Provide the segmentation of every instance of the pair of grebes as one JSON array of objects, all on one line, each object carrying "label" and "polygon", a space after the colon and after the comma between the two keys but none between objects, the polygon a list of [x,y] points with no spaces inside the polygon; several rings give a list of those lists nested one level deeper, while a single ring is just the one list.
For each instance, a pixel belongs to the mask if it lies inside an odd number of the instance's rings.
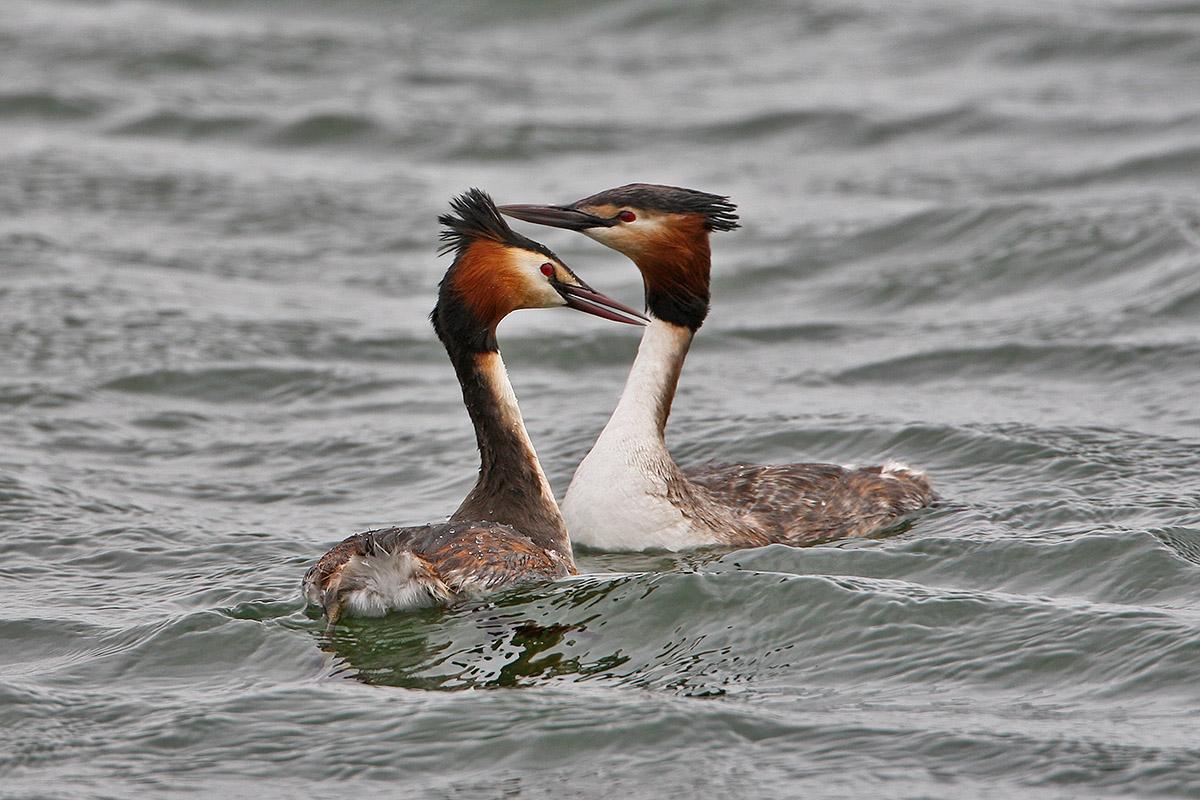
[{"label": "pair of grebes", "polygon": [[[482,464],[475,487],[447,522],[359,533],[334,546],[307,573],[302,584],[308,602],[322,607],[331,624],[343,615],[376,616],[395,610],[450,603],[523,581],[553,579],[577,573],[571,542],[606,550],[684,549],[705,546],[757,547],[771,543],[804,544],[865,535],[893,524],[935,499],[926,476],[897,463],[867,468],[814,464],[763,465],[710,463],[680,469],[665,446],[664,431],[686,354],[708,311],[710,299],[710,233],[738,228],[735,206],[725,197],[677,187],[633,184],[595,194],[570,205],[495,205],[483,191],[472,190],[452,201],[453,214],[441,215],[443,252],[454,252],[454,260],[441,282],[431,324],[453,363],[476,434]],[[505,316],[518,309],[565,307],[646,328],[616,410],[573,477],[560,510],[531,443],[498,350],[496,327]],[[577,231],[632,258],[644,278],[646,316],[593,290],[546,247],[512,230],[502,216]]]}]

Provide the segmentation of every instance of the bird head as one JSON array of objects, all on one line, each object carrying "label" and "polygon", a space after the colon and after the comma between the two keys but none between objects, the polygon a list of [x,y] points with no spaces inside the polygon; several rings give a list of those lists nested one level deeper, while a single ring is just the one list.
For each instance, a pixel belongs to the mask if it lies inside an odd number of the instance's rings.
[{"label": "bird head", "polygon": [[456,258],[440,284],[439,302],[433,313],[435,327],[442,338],[454,329],[491,343],[485,349],[494,349],[494,331],[500,321],[512,311],[527,308],[547,308],[564,306],[614,321],[643,325],[647,320],[641,313],[595,291],[583,281],[548,248],[511,230],[487,194],[474,188],[451,201],[453,213],[441,216],[443,252],[453,252]]},{"label": "bird head", "polygon": [[736,208],[726,197],[690,189],[650,184],[631,184],[603,191],[565,206],[522,204],[505,205],[498,208],[505,215],[535,223],[576,230],[632,258],[642,266],[640,256],[651,255],[660,250],[697,245],[700,240],[707,243],[708,232],[731,230],[738,227]]},{"label": "bird head", "polygon": [[633,260],[643,275],[648,307],[659,318],[695,329],[699,327],[708,309],[711,258],[709,232],[731,230],[738,227],[736,208],[726,197],[684,188],[647,184],[630,184],[600,192],[566,206],[520,204],[499,206],[499,211],[509,216],[530,222],[578,231],[624,254]]}]

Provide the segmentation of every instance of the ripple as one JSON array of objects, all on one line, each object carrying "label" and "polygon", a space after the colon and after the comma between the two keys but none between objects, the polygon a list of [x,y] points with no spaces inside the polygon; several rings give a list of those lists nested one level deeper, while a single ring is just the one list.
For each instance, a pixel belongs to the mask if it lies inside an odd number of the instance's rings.
[{"label": "ripple", "polygon": [[1200,147],[1190,146],[1176,146],[1154,153],[1127,156],[1116,163],[1082,170],[1062,176],[1037,181],[1043,187],[1085,187],[1093,184],[1116,183],[1129,183],[1195,181],[1200,174]]},{"label": "ripple", "polygon": [[[656,0],[590,7],[498,1],[463,11],[448,5],[100,2],[9,0],[0,16],[6,80],[0,102],[0,579],[6,590],[0,629],[0,766],[7,795],[105,797],[343,793],[364,797],[1026,797],[1196,795],[1200,787],[1199,658],[1200,483],[1198,209],[1197,8],[1171,0],[1111,4],[1006,4]],[[715,239],[715,309],[693,346],[668,435],[681,461],[903,458],[928,469],[947,501],[886,536],[814,547],[680,553],[580,553],[581,577],[522,587],[461,606],[327,626],[304,613],[298,578],[327,545],[358,529],[443,516],[468,491],[479,461],[451,371],[425,319],[446,261],[435,259],[438,215],[451,195],[475,184],[514,200],[562,200],[638,179],[696,187],[734,196],[745,227]],[[636,331],[535,314],[501,336],[529,428],[559,493],[612,410],[637,344]],[[524,229],[582,264],[614,264],[628,300],[641,290],[625,260],[570,232]]]},{"label": "ripple", "polygon": [[0,385],[0,405],[15,407],[58,408],[80,402],[83,398],[81,394],[63,389],[36,384],[18,384],[14,385]]},{"label": "ripple", "polygon": [[959,107],[894,117],[878,112],[865,112],[836,108],[819,108],[773,111],[697,128],[689,136],[716,143],[734,140],[752,141],[756,139],[775,138],[792,132],[811,134],[842,147],[875,147],[909,136],[954,136],[966,133],[976,135],[989,131],[995,132],[1009,123],[1001,117],[987,113],[975,105],[968,104]]},{"label": "ripple", "polygon": [[[1028,204],[991,204],[960,210],[930,209],[841,238],[820,259],[840,269],[837,278],[831,278],[829,296],[843,302],[850,299],[896,309],[917,308],[964,296],[981,303],[1053,292],[1067,293],[1069,297],[1113,304],[1117,296],[1172,295],[1176,290],[1162,286],[1164,273],[1175,273],[1175,282],[1189,281],[1190,272],[1181,266],[1193,247],[1184,220],[1155,199],[1100,211],[1084,207],[1051,208]],[[907,253],[921,253],[917,259]]]},{"label": "ripple", "polygon": [[283,126],[270,135],[270,140],[278,144],[288,146],[306,146],[336,143],[341,144],[353,144],[374,140],[379,140],[385,136],[385,128],[376,120],[366,115],[358,114],[324,112],[312,114]]},{"label": "ripple", "polygon": [[934,351],[901,356],[847,369],[834,376],[835,380],[852,384],[870,383],[875,381],[913,383],[951,379],[983,380],[1023,373],[1044,378],[1126,382],[1151,374],[1169,374],[1184,381],[1200,362],[1200,346],[1189,344],[1166,345],[1078,344],[1039,345],[1010,343],[996,346]]},{"label": "ripple", "polygon": [[261,367],[239,367],[190,370],[156,370],[111,380],[99,385],[98,389],[125,393],[176,396],[216,403],[242,402],[252,400],[274,403],[286,403],[323,393],[338,392],[368,392],[371,388],[357,381],[347,381],[328,372],[314,370]]},{"label": "ripple", "polygon": [[[556,588],[541,599],[525,590],[505,595],[486,608],[443,616],[433,612],[340,625],[322,645],[339,655],[349,673],[367,682],[430,689],[488,688],[592,681],[668,691],[688,697],[716,696],[730,692],[795,690],[790,676],[803,675],[806,687],[865,682],[943,688],[1051,686],[1077,697],[1143,693],[1174,696],[1189,660],[1196,657],[1198,617],[1141,605],[1150,587],[1134,588],[1114,577],[1113,589],[1134,605],[1053,601],[1025,594],[935,586],[889,577],[862,577],[861,568],[876,560],[879,573],[900,570],[913,576],[913,564],[927,573],[962,574],[961,566],[922,540],[885,553],[875,548],[768,548],[725,556],[692,572],[583,578]],[[1144,561],[1162,551],[1101,536],[1038,554],[1034,545],[1015,545],[1011,562],[980,543],[943,542],[984,573],[988,568],[1030,586],[1046,586],[1036,573],[1019,577],[1020,561],[1067,581],[1056,592],[1070,595],[1081,562],[1147,580]],[[1173,584],[1192,569],[1160,558],[1155,590],[1183,598]],[[789,560],[802,567],[804,575],[782,568]],[[823,573],[832,564],[853,574]],[[1131,557],[1113,561],[1113,549],[1123,550]]]},{"label": "ripple", "polygon": [[168,111],[157,111],[146,116],[122,123],[112,128],[110,132],[115,135],[164,136],[186,139],[197,139],[236,135],[246,133],[264,125],[264,120],[246,115],[232,115],[205,117]]},{"label": "ripple", "polygon": [[1152,531],[1153,535],[1162,541],[1178,557],[1194,564],[1200,565],[1200,529],[1179,527],[1170,527]]},{"label": "ripple", "polygon": [[1005,59],[1015,63],[1032,64],[1073,60],[1109,62],[1115,59],[1125,58],[1144,60],[1148,57],[1190,63],[1200,60],[1200,49],[1196,48],[1195,31],[1175,26],[1152,28],[1075,27],[1056,25],[1048,29],[1035,31],[1030,29],[1025,41],[1005,54]]},{"label": "ripple", "polygon": [[34,119],[45,121],[78,120],[96,116],[104,110],[104,103],[96,99],[84,97],[67,97],[55,93],[41,92],[11,93],[0,93],[0,119]]},{"label": "ripple", "polygon": [[961,512],[951,511],[950,532],[957,535],[910,535],[876,546],[795,549],[777,546],[723,556],[710,569],[748,569],[795,574],[847,574],[866,578],[903,580],[930,587],[998,593],[1012,596],[1069,598],[1101,605],[1121,605],[1129,608],[1154,607],[1168,614],[1188,607],[1187,592],[1195,570],[1170,542],[1186,547],[1194,532],[1162,530],[1150,533],[1125,532],[1118,534],[1093,533],[1059,539],[1019,539],[1007,536],[1001,543],[986,535],[958,535],[965,527]]}]

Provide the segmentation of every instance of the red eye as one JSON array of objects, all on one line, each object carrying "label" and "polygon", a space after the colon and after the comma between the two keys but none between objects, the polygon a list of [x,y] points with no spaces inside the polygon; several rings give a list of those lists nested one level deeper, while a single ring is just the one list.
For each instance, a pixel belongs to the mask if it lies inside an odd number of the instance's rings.
[{"label": "red eye", "polygon": [[540,269],[543,275],[548,277],[553,276],[555,272],[555,268],[552,264],[547,262],[542,264]]},{"label": "red eye", "polygon": [[636,219],[636,215],[632,212],[627,210],[623,210],[617,215],[620,220],[627,223],[632,222]]}]

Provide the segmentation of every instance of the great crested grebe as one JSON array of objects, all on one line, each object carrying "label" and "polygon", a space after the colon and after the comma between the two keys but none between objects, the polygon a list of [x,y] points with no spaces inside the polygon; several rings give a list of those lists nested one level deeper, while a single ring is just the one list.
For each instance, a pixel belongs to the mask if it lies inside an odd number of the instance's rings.
[{"label": "great crested grebe", "polygon": [[686,354],[710,307],[710,232],[738,228],[736,207],[725,197],[677,187],[633,184],[597,193],[567,206],[501,205],[500,212],[525,221],[578,231],[630,257],[642,273],[650,319],[623,391],[612,416],[572,479],[563,503],[563,514],[574,543],[608,550],[679,549],[707,545],[757,546],[775,542],[802,544],[869,534],[932,502],[934,494],[926,476],[899,463],[861,468],[821,464],[754,465],[709,463],[681,470],[665,447],[664,430]]},{"label": "great crested grebe", "polygon": [[456,215],[441,215],[443,252],[455,251],[455,259],[440,284],[438,299],[430,320],[453,363],[475,431],[481,462],[478,480],[469,495],[445,523],[370,531],[351,536],[327,552],[303,577],[303,591],[309,603],[322,606],[331,624],[342,615],[377,616],[393,610],[450,602],[461,596],[498,588],[522,580],[555,578],[577,572],[564,522],[529,438],[498,349],[496,327],[512,310],[565,306],[616,321],[645,325],[645,316],[592,290],[547,248],[512,231],[484,192],[474,188],[451,202]]}]

